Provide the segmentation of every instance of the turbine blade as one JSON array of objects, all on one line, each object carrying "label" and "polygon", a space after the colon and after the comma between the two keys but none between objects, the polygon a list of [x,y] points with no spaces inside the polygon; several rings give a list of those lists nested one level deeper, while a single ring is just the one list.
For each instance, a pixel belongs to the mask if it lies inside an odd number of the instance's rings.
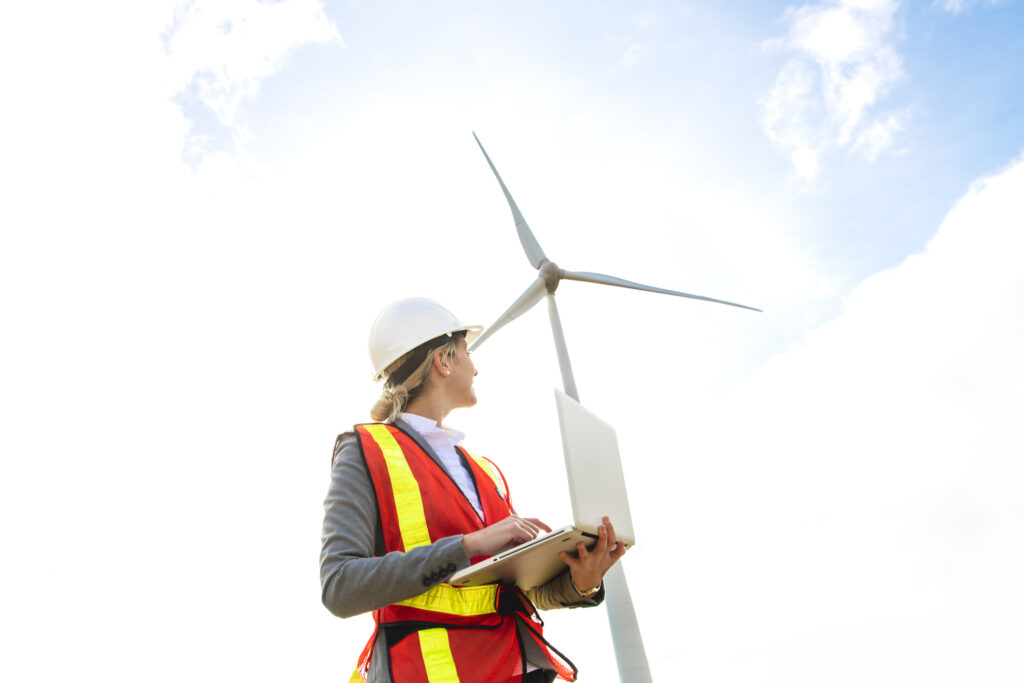
[{"label": "turbine blade", "polygon": [[486,339],[498,330],[533,307],[543,296],[546,292],[546,286],[542,278],[537,278],[511,306],[474,341],[468,350],[472,351],[479,347]]},{"label": "turbine blade", "polygon": [[520,241],[531,264],[535,268],[539,269],[543,261],[548,260],[517,206],[515,202],[475,132],[472,133],[486,160],[498,181],[511,209]]},{"label": "turbine blade", "polygon": [[562,278],[570,280],[615,286],[671,295],[723,304],[755,311],[762,312],[760,309],[733,302],[656,287],[641,284],[615,277],[596,273],[562,271]]}]

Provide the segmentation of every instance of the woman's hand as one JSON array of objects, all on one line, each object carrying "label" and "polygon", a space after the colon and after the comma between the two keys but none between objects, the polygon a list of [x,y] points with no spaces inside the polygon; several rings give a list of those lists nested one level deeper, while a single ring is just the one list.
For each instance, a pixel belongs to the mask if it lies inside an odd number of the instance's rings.
[{"label": "woman's hand", "polygon": [[592,588],[600,586],[605,574],[617,560],[623,556],[626,551],[625,544],[616,540],[614,528],[608,517],[603,517],[603,523],[598,529],[598,540],[594,547],[588,551],[584,542],[577,543],[577,551],[578,557],[574,558],[566,552],[559,553],[560,557],[569,567],[572,580],[578,592],[583,593]]},{"label": "woman's hand", "polygon": [[534,538],[543,531],[550,532],[550,528],[538,519],[534,518],[523,518],[513,515],[483,529],[467,534],[463,536],[463,546],[466,553],[470,558],[483,555],[492,555],[518,545]]}]

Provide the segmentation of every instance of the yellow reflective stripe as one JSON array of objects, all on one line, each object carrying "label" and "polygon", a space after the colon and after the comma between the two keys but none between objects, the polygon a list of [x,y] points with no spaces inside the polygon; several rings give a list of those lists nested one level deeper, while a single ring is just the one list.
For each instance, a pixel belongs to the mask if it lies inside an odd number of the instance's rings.
[{"label": "yellow reflective stripe", "polygon": [[395,603],[397,605],[461,616],[476,616],[494,613],[496,609],[497,584],[491,584],[480,586],[458,588],[446,583],[442,583],[415,597]]},{"label": "yellow reflective stripe", "polygon": [[366,430],[374,439],[381,449],[390,478],[401,537],[406,551],[419,546],[429,545],[431,541],[428,531],[420,488],[398,443],[385,425],[381,424],[366,425]]},{"label": "yellow reflective stripe", "polygon": [[350,678],[348,683],[364,683],[365,680],[360,673],[358,667],[357,667]]},{"label": "yellow reflective stripe", "polygon": [[501,476],[495,465],[485,458],[475,455],[466,451],[466,452],[494,482],[501,494],[503,498],[507,498],[508,493],[505,489],[504,483]]},{"label": "yellow reflective stripe", "polygon": [[459,683],[459,679],[451,651],[447,631],[443,628],[419,630],[419,642],[429,683]]}]

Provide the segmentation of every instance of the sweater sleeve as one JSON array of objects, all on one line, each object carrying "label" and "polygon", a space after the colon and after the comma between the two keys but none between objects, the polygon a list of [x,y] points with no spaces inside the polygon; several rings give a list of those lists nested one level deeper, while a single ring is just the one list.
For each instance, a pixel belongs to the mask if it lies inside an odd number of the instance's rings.
[{"label": "sweater sleeve", "polygon": [[332,469],[331,481],[325,504],[320,570],[323,603],[333,615],[347,617],[377,609],[419,595],[470,564],[462,545],[462,535],[456,535],[404,552],[384,553],[383,544],[378,538],[379,519],[375,492],[355,434],[349,433],[342,436]]},{"label": "sweater sleeve", "polygon": [[572,585],[569,571],[567,569],[546,583],[526,592],[527,596],[538,609],[549,610],[567,607],[572,608],[597,606],[603,602],[605,594],[603,582],[598,593],[592,598],[584,598],[580,596]]}]

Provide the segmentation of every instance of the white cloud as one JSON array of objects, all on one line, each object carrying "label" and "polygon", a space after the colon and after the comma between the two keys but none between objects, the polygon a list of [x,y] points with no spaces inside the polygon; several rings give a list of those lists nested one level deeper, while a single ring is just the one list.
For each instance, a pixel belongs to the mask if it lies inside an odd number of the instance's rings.
[{"label": "white cloud", "polygon": [[[690,592],[686,617],[673,620],[674,636],[648,642],[648,651],[660,651],[682,634],[689,643],[686,678],[700,678],[714,670],[717,680],[1015,680],[1024,670],[1011,644],[1024,637],[1018,616],[1024,608],[1024,592],[1017,577],[1024,573],[1024,501],[1024,442],[1018,426],[1024,407],[1024,275],[1018,260],[1024,245],[1024,159],[1005,171],[976,184],[951,210],[924,252],[868,279],[847,298],[843,315],[808,335],[799,346],[773,360],[723,402],[689,418],[679,448],[685,462],[661,461],[658,483],[649,481],[634,517],[656,519],[652,501],[674,499],[688,527],[676,550],[644,549],[648,565],[684,567],[679,557],[700,558],[676,578],[702,590]],[[654,605],[660,596],[635,585],[634,594],[643,605]]]},{"label": "white cloud", "polygon": [[989,7],[999,4],[999,0],[936,0],[933,5],[943,10],[955,14],[960,14],[977,5],[982,5]]},{"label": "white cloud", "polygon": [[940,0],[934,4],[947,12],[951,12],[955,14],[963,11],[968,5],[973,4],[968,0]]},{"label": "white cloud", "polygon": [[890,113],[871,118],[871,111],[903,75],[902,59],[892,44],[898,0],[829,0],[819,4],[787,9],[784,19],[790,28],[785,36],[766,42],[767,49],[795,54],[783,66],[773,88],[763,102],[762,126],[771,141],[790,157],[799,176],[806,181],[813,181],[821,171],[822,156],[832,149],[848,149],[872,160],[891,147],[906,115]]},{"label": "white cloud", "polygon": [[625,69],[631,68],[639,63],[641,53],[643,48],[640,44],[632,44],[625,52],[620,60],[621,66]]},{"label": "white cloud", "polygon": [[617,62],[608,67],[608,72],[612,74],[620,73],[634,68],[639,63],[645,48],[641,43],[635,43],[628,46]]},{"label": "white cloud", "polygon": [[884,151],[892,148],[897,135],[905,128],[905,116],[898,114],[892,114],[885,119],[873,122],[860,133],[852,148],[870,161],[874,160]]},{"label": "white cloud", "polygon": [[[279,70],[293,51],[306,44],[343,44],[337,29],[324,13],[323,5],[317,0],[287,0],[271,3],[254,0],[229,0],[215,3],[193,2],[179,9],[174,22],[166,37],[166,49],[169,59],[168,75],[172,91],[178,93],[194,88],[197,98],[212,110],[220,122],[232,129],[239,142],[244,138],[244,127],[239,125],[238,110],[243,100],[256,94],[262,80]],[[201,144],[202,140],[196,139],[191,144]]]}]

